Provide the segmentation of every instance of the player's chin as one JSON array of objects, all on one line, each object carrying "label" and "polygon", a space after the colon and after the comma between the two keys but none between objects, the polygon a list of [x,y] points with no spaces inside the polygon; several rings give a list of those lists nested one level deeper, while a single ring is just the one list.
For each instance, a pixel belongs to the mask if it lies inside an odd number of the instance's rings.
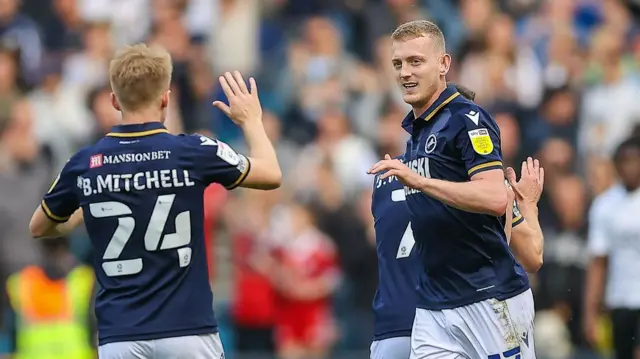
[{"label": "player's chin", "polygon": [[405,91],[403,94],[403,101],[408,104],[411,105],[418,105],[421,103],[423,103],[424,95],[418,92],[416,92],[410,91],[412,92]]}]

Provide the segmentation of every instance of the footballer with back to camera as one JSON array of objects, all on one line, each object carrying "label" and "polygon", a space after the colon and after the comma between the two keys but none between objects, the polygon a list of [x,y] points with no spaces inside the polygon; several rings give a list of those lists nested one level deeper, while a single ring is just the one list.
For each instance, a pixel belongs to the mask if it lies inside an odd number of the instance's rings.
[{"label": "footballer with back to camera", "polygon": [[[437,25],[427,21],[414,21],[401,25],[393,34],[393,63],[404,100],[414,108],[402,122],[402,126],[411,134],[401,161],[391,159],[388,155],[370,168],[370,173],[380,174],[381,181],[393,176],[403,184],[420,268],[417,281],[418,296],[411,336],[411,358],[454,358],[463,357],[485,359],[516,357],[534,358],[533,333],[534,306],[528,278],[524,269],[509,248],[504,226],[509,193],[502,165],[499,130],[495,122],[483,108],[461,96],[454,86],[447,86],[446,77],[452,58],[446,53],[444,37]],[[542,241],[519,244],[523,247],[513,251],[527,254],[522,261],[532,260],[532,267],[540,267],[542,259]],[[522,169],[531,185],[540,186],[544,175],[537,161],[528,158]],[[506,174],[512,180],[514,174],[512,170]]]},{"label": "footballer with back to camera", "polygon": [[99,357],[103,359],[130,358],[225,358],[213,309],[213,296],[209,285],[204,238],[203,190],[211,183],[219,183],[229,189],[240,187],[268,190],[280,187],[281,173],[274,149],[263,129],[261,108],[254,79],[249,78],[249,89],[240,73],[226,73],[218,79],[230,104],[215,102],[214,106],[221,110],[242,129],[249,148],[250,156],[240,155],[222,141],[199,135],[170,135],[164,125],[170,99],[171,57],[164,49],[139,44],[121,49],[110,62],[109,71],[113,107],[122,113],[122,123],[94,145],[81,150],[68,161],[33,215],[30,225],[31,234],[36,238],[55,237],[67,234],[84,221],[95,251],[93,262],[100,287],[95,306],[99,335]]},{"label": "footballer with back to camera", "polygon": [[[411,348],[410,338],[417,299],[415,288],[417,274],[419,268],[413,247],[415,243],[411,229],[409,214],[404,202],[405,197],[402,185],[393,175],[382,181],[378,175],[374,182],[372,200],[372,214],[375,220],[375,230],[378,261],[379,284],[373,301],[374,319],[374,336],[370,351],[370,359],[409,359]],[[517,190],[509,192],[517,198],[518,206],[514,200],[512,209],[507,213],[505,227],[511,248],[516,257],[529,273],[535,273],[540,265],[542,253],[531,249],[530,243],[544,243],[537,216],[537,204],[542,191],[542,182],[536,184],[533,176],[528,173],[529,163],[524,161],[520,181],[516,181],[515,174],[512,168],[507,168],[507,177]],[[473,101],[476,93],[456,83],[455,87],[461,96]]]}]

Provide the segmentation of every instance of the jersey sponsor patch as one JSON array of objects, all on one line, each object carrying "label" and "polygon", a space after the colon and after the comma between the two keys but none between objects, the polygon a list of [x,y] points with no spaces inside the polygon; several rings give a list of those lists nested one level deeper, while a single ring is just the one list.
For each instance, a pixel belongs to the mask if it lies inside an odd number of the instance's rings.
[{"label": "jersey sponsor patch", "polygon": [[494,146],[490,137],[488,130],[484,128],[473,130],[468,132],[472,146],[475,152],[481,155],[486,155],[490,154],[493,150]]},{"label": "jersey sponsor patch", "polygon": [[101,154],[98,154],[91,156],[90,159],[89,167],[92,168],[97,168],[102,166],[103,164],[103,155]]},{"label": "jersey sponsor patch", "polygon": [[230,146],[223,142],[219,140],[216,141],[218,146],[217,151],[217,156],[229,164],[234,166],[238,165],[240,161],[240,157]]}]

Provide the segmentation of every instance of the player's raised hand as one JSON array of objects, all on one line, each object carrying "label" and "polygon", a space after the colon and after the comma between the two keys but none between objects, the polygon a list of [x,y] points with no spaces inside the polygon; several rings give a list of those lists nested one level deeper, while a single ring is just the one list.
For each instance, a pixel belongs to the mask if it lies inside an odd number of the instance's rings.
[{"label": "player's raised hand", "polygon": [[262,110],[258,95],[257,85],[253,77],[249,78],[250,89],[248,88],[240,72],[234,70],[233,74],[227,71],[223,76],[218,77],[220,84],[228,100],[228,105],[220,101],[213,102],[213,106],[221,110],[239,126],[243,126],[254,121],[261,121],[262,117]]},{"label": "player's raised hand", "polygon": [[507,179],[513,188],[519,203],[526,202],[532,204],[537,204],[542,194],[544,183],[544,170],[537,159],[529,158],[522,163],[521,170],[520,180],[516,182],[516,174],[514,169],[508,166],[506,173]]},{"label": "player's raised hand", "polygon": [[382,173],[379,179],[383,180],[391,176],[396,176],[399,181],[404,185],[418,190],[422,184],[423,177],[412,170],[399,160],[390,158],[390,155],[386,154],[384,159],[373,165],[368,171],[369,174],[375,174]]}]

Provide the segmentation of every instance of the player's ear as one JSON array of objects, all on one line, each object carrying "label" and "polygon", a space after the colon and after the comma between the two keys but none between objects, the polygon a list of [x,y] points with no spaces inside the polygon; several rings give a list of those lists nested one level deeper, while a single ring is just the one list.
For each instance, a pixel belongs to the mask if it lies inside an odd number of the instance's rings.
[{"label": "player's ear", "polygon": [[446,76],[450,68],[451,64],[451,58],[450,54],[446,53],[444,53],[442,57],[441,55],[439,67],[440,66],[439,72],[440,71],[440,76]]},{"label": "player's ear", "polygon": [[111,102],[112,106],[118,111],[121,111],[121,108],[115,95],[115,93],[111,92],[110,94]]},{"label": "player's ear", "polygon": [[162,94],[161,103],[161,107],[164,109],[168,107],[171,90],[167,90]]}]

